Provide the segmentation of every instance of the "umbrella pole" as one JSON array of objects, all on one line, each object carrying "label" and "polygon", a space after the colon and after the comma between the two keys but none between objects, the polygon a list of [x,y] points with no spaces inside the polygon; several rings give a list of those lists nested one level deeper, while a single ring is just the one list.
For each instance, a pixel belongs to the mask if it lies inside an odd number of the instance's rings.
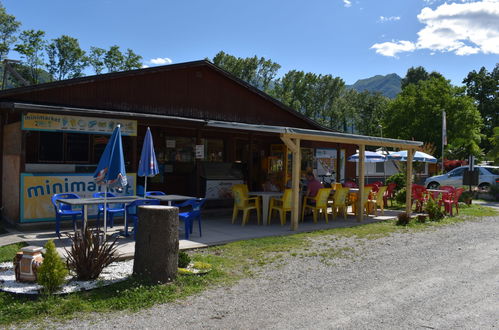
[{"label": "umbrella pole", "polygon": [[144,186],[144,198],[146,197],[147,187],[147,176],[144,176],[145,183]]},{"label": "umbrella pole", "polygon": [[104,204],[104,236],[107,232],[107,196],[108,186],[106,181],[105,186]]}]

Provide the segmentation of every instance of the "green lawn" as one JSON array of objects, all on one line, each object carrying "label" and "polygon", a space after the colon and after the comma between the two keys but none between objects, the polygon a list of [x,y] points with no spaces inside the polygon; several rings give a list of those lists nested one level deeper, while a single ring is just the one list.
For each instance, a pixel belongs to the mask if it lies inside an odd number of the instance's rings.
[{"label": "green lawn", "polygon": [[[352,252],[344,249],[328,249],[319,254],[308,251],[312,239],[318,237],[352,237],[374,239],[396,232],[411,232],[473,219],[483,216],[499,215],[498,211],[481,206],[474,205],[461,208],[459,216],[446,218],[439,222],[432,222],[421,224],[414,221],[407,226],[396,226],[394,221],[386,221],[346,228],[339,228],[285,236],[263,238],[236,242],[214,247],[188,252],[194,261],[200,261],[212,264],[214,270],[205,276],[179,276],[173,283],[166,285],[151,285],[132,279],[100,289],[58,297],[40,297],[36,299],[28,299],[0,292],[0,324],[5,325],[20,321],[46,317],[54,319],[69,318],[83,312],[100,312],[124,310],[136,311],[160,303],[175,301],[218,285],[229,285],[242,278],[252,276],[264,265],[288,258],[297,257],[317,257],[333,259],[347,256]],[[0,247],[0,261],[10,260],[21,245]]]}]

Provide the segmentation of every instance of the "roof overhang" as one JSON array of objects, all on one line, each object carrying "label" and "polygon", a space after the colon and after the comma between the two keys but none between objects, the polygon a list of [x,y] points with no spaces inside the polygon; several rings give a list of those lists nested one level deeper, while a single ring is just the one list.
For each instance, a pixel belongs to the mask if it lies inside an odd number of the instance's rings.
[{"label": "roof overhang", "polygon": [[167,120],[186,121],[200,124],[207,127],[216,128],[237,130],[252,131],[264,133],[278,134],[281,138],[288,139],[296,139],[312,141],[349,144],[371,146],[377,146],[390,147],[404,149],[416,149],[422,146],[423,142],[417,141],[403,140],[360,135],[343,133],[338,132],[307,129],[291,127],[251,124],[236,122],[217,121],[175,116],[143,113],[138,112],[80,108],[59,106],[45,105],[17,102],[0,102],[0,107],[14,110],[23,111],[69,113],[85,115],[108,116],[116,116],[134,118],[142,118]]}]

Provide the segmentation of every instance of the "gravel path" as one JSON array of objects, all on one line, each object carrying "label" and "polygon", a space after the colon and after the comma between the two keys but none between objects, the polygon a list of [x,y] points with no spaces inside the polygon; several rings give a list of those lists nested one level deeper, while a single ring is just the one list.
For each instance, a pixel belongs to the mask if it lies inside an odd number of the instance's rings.
[{"label": "gravel path", "polygon": [[499,328],[499,217],[490,217],[422,232],[398,234],[374,240],[345,239],[329,240],[314,238],[314,248],[323,254],[316,256],[304,255],[290,256],[278,267],[266,267],[256,277],[243,280],[231,287],[213,289],[178,303],[161,305],[138,313],[93,314],[82,319],[70,321],[63,325],[52,325],[56,327],[77,328],[85,327],[100,328],[117,327],[121,328],[238,329],[297,329],[337,328],[346,329],[456,329],[486,329]]}]

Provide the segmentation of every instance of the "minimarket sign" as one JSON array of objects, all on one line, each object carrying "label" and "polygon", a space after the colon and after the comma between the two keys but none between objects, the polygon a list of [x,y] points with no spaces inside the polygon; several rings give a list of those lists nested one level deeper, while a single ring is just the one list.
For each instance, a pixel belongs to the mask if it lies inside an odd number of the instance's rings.
[{"label": "minimarket sign", "polygon": [[119,124],[121,127],[121,131],[122,135],[135,136],[137,135],[137,121],[135,120],[116,119],[112,118],[87,117],[53,114],[35,113],[25,113],[22,118],[22,130],[52,131],[97,134],[112,134],[115,127]]}]

